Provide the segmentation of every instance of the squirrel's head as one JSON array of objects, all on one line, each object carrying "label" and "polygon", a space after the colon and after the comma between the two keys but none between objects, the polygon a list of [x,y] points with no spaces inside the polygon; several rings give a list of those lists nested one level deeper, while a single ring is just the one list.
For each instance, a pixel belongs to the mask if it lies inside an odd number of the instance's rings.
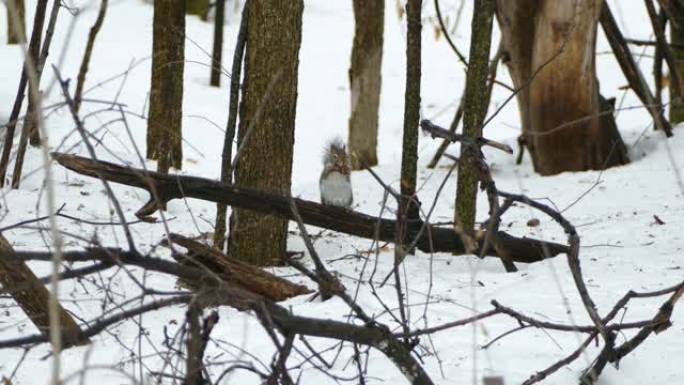
[{"label": "squirrel's head", "polygon": [[331,171],[336,171],[345,174],[349,174],[351,166],[350,165],[350,160],[346,150],[346,145],[338,136],[330,141],[324,149],[323,160],[325,169]]}]

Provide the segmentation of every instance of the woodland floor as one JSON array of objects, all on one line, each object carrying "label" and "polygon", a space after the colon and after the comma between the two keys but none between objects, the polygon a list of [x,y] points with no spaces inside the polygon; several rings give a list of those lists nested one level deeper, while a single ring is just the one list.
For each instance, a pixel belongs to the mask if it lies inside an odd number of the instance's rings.
[{"label": "woodland floor", "polygon": [[[631,154],[632,164],[602,172],[566,173],[551,177],[535,176],[527,154],[522,165],[515,165],[515,157],[485,149],[499,189],[545,199],[576,225],[583,244],[580,253],[584,275],[600,313],[605,314],[627,290],[655,290],[681,282],[684,265],[684,186],[680,169],[684,169],[684,128],[678,127],[669,141],[651,128],[649,117],[634,95],[617,89],[626,83],[601,36],[597,64],[603,95],[617,97],[618,125]],[[401,272],[407,284],[411,324],[417,328],[459,319],[490,309],[491,299],[538,318],[571,324],[589,324],[563,255],[535,265],[519,265],[519,273],[506,274],[497,259],[420,253],[405,260]],[[353,19],[350,1],[305,1],[292,194],[317,201],[322,145],[334,135],[345,136],[350,103],[347,75],[353,31]],[[530,328],[512,334],[483,349],[486,343],[518,325],[510,319],[499,316],[471,326],[444,331],[422,341],[423,364],[437,383],[472,383],[472,379],[491,374],[503,375],[507,384],[516,384],[573,351],[584,337],[573,333],[559,333]],[[145,148],[145,119],[151,48],[152,7],[144,1],[113,1],[96,44],[88,79],[88,98],[103,101],[117,100],[126,105],[131,133],[141,153]],[[111,384],[132,383],[130,377],[146,380],[148,372],[182,370],[182,362],[165,362],[164,329],[172,336],[184,321],[184,307],[161,310],[115,326],[95,338],[91,346],[63,352],[63,372],[66,377],[89,365],[86,383]],[[219,89],[208,86],[212,25],[190,16],[187,22],[184,121],[184,174],[218,178],[221,147],[228,105],[227,76]],[[403,110],[405,30],[392,0],[387,2],[380,124],[380,165],[374,169],[388,183],[398,188]],[[619,370],[609,367],[603,374],[600,384],[674,384],[684,377],[684,314],[679,303],[673,314],[674,327],[649,339],[621,362]],[[378,257],[367,252],[372,242],[325,231],[314,245],[331,270],[338,272],[347,288],[358,289],[358,303],[376,316],[385,311],[370,291],[369,279],[377,286],[392,267],[393,247],[385,247]],[[448,126],[464,84],[464,71],[442,37],[436,41],[433,3],[425,1],[422,116]],[[254,316],[223,307],[206,355],[218,362],[241,360],[268,365],[275,349]],[[140,304],[139,291],[122,270],[111,269],[88,280],[64,282],[59,300],[78,316],[89,320],[107,311],[116,311],[127,299]],[[118,221],[100,183],[53,165],[57,207],[64,205],[63,213],[92,222]],[[29,149],[20,190],[2,190],[0,228],[45,214],[41,150]],[[62,74],[75,78],[87,35],[99,3],[92,0],[77,18],[62,12],[47,68],[63,54]],[[116,110],[92,114],[84,123],[102,141],[95,150],[102,159],[139,166],[137,155],[124,127]],[[14,384],[36,384],[47,381],[49,345],[35,347],[22,359],[23,350],[0,349],[0,375],[9,376],[19,364]],[[191,236],[212,231],[216,206],[208,201],[172,201],[166,214],[169,230]],[[502,229],[516,235],[565,242],[563,231],[527,208],[516,207],[503,218]],[[102,245],[126,247],[121,229],[58,218],[68,248],[79,247],[96,238]],[[22,58],[19,48],[0,45],[0,122],[7,118],[16,90]],[[439,143],[426,136],[420,136],[419,195],[424,204],[431,203],[448,170],[446,158],[435,171],[424,168]],[[52,149],[86,155],[66,109],[51,111],[45,119]],[[642,2],[611,2],[626,36],[648,40],[650,35]],[[366,171],[352,175],[357,211],[378,215],[383,189]],[[297,314],[346,320],[347,310],[337,298],[323,303],[303,295],[283,303]],[[51,243],[46,221],[2,233],[17,250],[41,250]],[[36,332],[20,310],[8,299],[0,297],[0,340]],[[485,135],[515,147],[519,129],[516,105],[511,102],[485,130]],[[371,353],[368,383],[406,383],[400,372],[376,351]],[[545,384],[576,385],[579,373],[599,351],[591,346],[587,354],[546,380]],[[136,223],[132,227],[137,244],[146,252],[158,244],[166,232],[161,224]],[[453,175],[439,196],[433,221],[446,222],[452,220],[455,179]],[[129,218],[148,198],[144,191],[114,185],[114,190]],[[624,321],[651,318],[664,299],[634,301],[624,314]],[[224,53],[224,68],[232,57],[239,13],[230,1]],[[176,290],[174,280],[132,269],[134,274],[156,289]],[[467,52],[470,11],[466,5],[454,38],[463,52]],[[331,378],[310,366],[304,366],[302,384],[334,383]],[[347,377],[356,374],[354,364],[340,358],[329,372]],[[240,370],[222,382],[240,384],[258,383],[258,377]],[[292,270],[281,267],[274,272],[315,289],[314,284]],[[379,297],[391,307],[397,306],[394,287],[377,288]],[[288,250],[306,250],[292,223]],[[495,88],[492,111],[509,95],[505,89]],[[442,1],[443,11],[454,17],[460,1]],[[49,263],[29,264],[39,276],[49,274]],[[61,100],[57,86],[46,95],[46,106]],[[83,103],[83,116],[108,105]],[[639,63],[650,79],[652,59],[644,56]],[[311,343],[322,350],[335,342],[313,339]],[[479,199],[480,220],[486,215],[486,198]],[[525,225],[531,217],[542,220],[537,228]],[[294,353],[289,363],[294,366],[304,358]],[[70,41],[66,37],[72,19],[76,22]],[[501,80],[510,82],[504,67],[498,72]],[[42,83],[49,84],[54,78],[48,69]],[[218,365],[208,369],[216,377],[223,369]],[[130,68],[127,78],[109,80]],[[167,250],[160,247],[154,253],[168,257]],[[336,349],[323,354],[332,362]],[[655,214],[665,223],[656,225]],[[2,27],[0,41],[7,40]],[[632,334],[618,336],[619,342]]]}]

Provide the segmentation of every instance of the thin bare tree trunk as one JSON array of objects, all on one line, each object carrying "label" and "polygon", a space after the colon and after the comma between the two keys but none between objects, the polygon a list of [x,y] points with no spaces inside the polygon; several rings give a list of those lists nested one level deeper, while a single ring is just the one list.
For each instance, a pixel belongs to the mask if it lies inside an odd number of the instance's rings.
[{"label": "thin bare tree trunk", "polygon": [[89,33],[86,47],[77,78],[77,84],[74,96],[74,106],[77,113],[80,109],[83,89],[85,82],[85,78],[87,74],[90,61],[96,37],[103,23],[108,4],[108,0],[101,0],[100,7],[97,18]]},{"label": "thin bare tree trunk", "polygon": [[157,168],[159,172],[167,173],[171,166],[179,170],[182,166],[182,109],[185,29],[185,1],[167,0],[155,0],[154,4],[152,69],[147,139],[147,159],[156,159],[158,163]]},{"label": "thin bare tree trunk", "polygon": [[214,28],[213,45],[211,66],[210,85],[217,87],[221,86],[220,85],[222,62],[223,32],[225,17],[225,0],[216,0],[216,12],[214,24]]},{"label": "thin bare tree trunk", "polygon": [[0,160],[0,185],[4,185],[4,181],[9,163],[9,158],[14,139],[15,128],[18,121],[24,98],[27,85],[29,86],[29,101],[26,115],[24,118],[23,125],[16,157],[12,183],[12,188],[18,188],[21,177],[23,162],[29,135],[35,140],[40,141],[38,133],[38,116],[33,111],[40,106],[40,97],[38,89],[43,68],[48,54],[60,7],[59,0],[53,2],[45,37],[41,44],[42,31],[44,24],[47,6],[47,0],[40,0],[37,4],[33,27],[27,55],[24,62],[17,92],[7,128],[2,156]]},{"label": "thin bare tree trunk", "polygon": [[[233,147],[238,113],[238,107],[240,92],[240,84],[246,40],[249,0],[246,0],[242,12],[237,40],[234,52],[231,73],[230,91],[229,110],[222,152],[221,172],[220,181],[223,183],[233,183],[233,178],[232,151]],[[224,250],[226,235],[226,227],[227,205],[218,202],[217,207],[217,213],[214,232],[214,246],[221,250]]]},{"label": "thin bare tree trunk", "polygon": [[[247,42],[240,122],[238,136],[241,152],[235,172],[236,185],[280,193],[286,196],[290,193],[299,61],[298,57],[301,40],[302,13],[304,5],[302,0],[290,0],[274,2],[251,1],[248,10]],[[287,230],[288,220],[243,209],[234,209],[231,216],[229,249],[232,256],[257,265],[270,265],[280,263],[286,251]]]},{"label": "thin bare tree trunk", "polygon": [[352,169],[361,169],[372,166],[377,165],[377,148],[378,118],[381,84],[381,74],[383,47],[384,17],[384,0],[367,1],[363,0],[354,0],[353,4],[355,19],[355,32],[349,74],[351,93],[351,115],[349,121],[349,151],[352,158]]},{"label": "thin bare tree trunk", "polygon": [[[670,37],[671,43],[670,48],[673,54],[676,64],[676,66],[683,78],[684,76],[684,17],[678,20],[675,20],[670,23]],[[670,87],[670,112],[669,116],[672,124],[676,124],[684,121],[684,100],[682,100],[682,95],[677,91],[676,87]],[[680,9],[684,10],[684,0],[672,0],[673,5],[677,5]],[[684,16],[684,13],[674,13],[678,16]],[[672,76],[670,76],[670,82],[674,81]]]},{"label": "thin bare tree trunk", "polygon": [[[421,42],[422,26],[421,22],[422,6],[422,0],[408,0],[406,4],[407,31],[406,62],[406,79],[401,170],[401,178],[400,183],[401,199],[399,206],[397,223],[399,227],[397,234],[398,238],[397,247],[401,246],[406,241],[408,222],[419,219],[419,208],[416,193],[417,165],[418,156],[417,151],[421,96],[420,97],[421,81]],[[413,250],[404,250],[409,253]],[[401,255],[399,259],[404,259]]]},{"label": "thin bare tree trunk", "polygon": [[[37,111],[40,107],[40,98],[43,92],[39,88],[46,60],[48,55],[56,25],[57,18],[61,5],[61,0],[55,0],[52,5],[49,20],[41,46],[37,61],[35,61],[35,80],[33,85],[31,80],[29,83],[29,96],[26,116],[24,119],[24,130],[22,133],[22,139],[25,132],[29,137],[29,142],[32,146],[37,147],[41,144],[39,128],[39,116],[36,115],[42,112]],[[24,155],[24,149],[18,150],[18,157]],[[19,170],[16,174],[21,175],[21,169],[14,167]],[[33,86],[35,90],[30,89]]]},{"label": "thin bare tree trunk", "polygon": [[203,377],[202,368],[203,370],[202,354],[201,329],[200,322],[202,311],[200,306],[194,302],[191,302],[186,313],[186,321],[188,330],[186,340],[186,372],[183,385],[202,385],[206,381]]},{"label": "thin bare tree trunk", "polygon": [[16,127],[28,84],[30,66],[34,69],[37,62],[38,53],[40,49],[42,30],[44,24],[47,7],[47,0],[39,0],[36,6],[31,37],[29,42],[28,53],[23,64],[19,85],[10,117],[6,129],[2,155],[0,159],[0,186],[4,186],[5,178],[9,164],[12,146],[13,146]]},{"label": "thin bare tree trunk", "polygon": [[[485,116],[489,99],[487,98],[488,88],[487,79],[493,20],[496,5],[495,0],[476,1],[472,20],[469,64],[467,73],[463,122],[463,134],[472,138],[482,137],[482,126]],[[458,171],[457,190],[455,202],[455,222],[459,224],[463,232],[472,236],[474,229],[476,210],[477,188],[479,179],[479,166],[476,161],[479,156],[477,148],[462,145]]]}]

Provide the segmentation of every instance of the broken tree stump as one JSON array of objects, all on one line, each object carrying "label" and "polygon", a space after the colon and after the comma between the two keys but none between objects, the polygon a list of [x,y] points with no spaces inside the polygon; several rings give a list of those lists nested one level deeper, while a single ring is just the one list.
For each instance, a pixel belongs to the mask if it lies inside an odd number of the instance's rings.
[{"label": "broken tree stump", "polygon": [[[225,255],[217,249],[178,234],[170,234],[170,241],[187,249],[187,254],[173,256],[180,264],[209,269],[224,281],[233,283],[251,292],[276,302],[300,295],[313,292],[305,286],[296,284],[265,271],[260,268]],[[203,283],[180,280],[181,284],[193,290],[199,289]]]}]

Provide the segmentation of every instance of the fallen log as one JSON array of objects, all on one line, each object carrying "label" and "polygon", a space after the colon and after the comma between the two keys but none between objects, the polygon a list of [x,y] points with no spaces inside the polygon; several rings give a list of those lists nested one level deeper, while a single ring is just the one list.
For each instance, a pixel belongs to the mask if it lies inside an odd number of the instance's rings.
[{"label": "fallen log", "polygon": [[[313,292],[305,286],[296,284],[272,274],[255,266],[227,256],[217,249],[178,234],[170,234],[169,238],[171,242],[187,249],[187,254],[173,256],[182,265],[206,268],[224,281],[233,283],[253,293],[257,294],[275,302],[282,301],[300,295]],[[185,279],[180,279],[181,285],[193,290],[202,289],[202,282],[196,282]]]},{"label": "fallen log", "polygon": [[[192,198],[220,203],[292,219],[293,215],[290,206],[290,198],[275,194],[236,186],[198,177],[178,175],[168,175],[62,153],[52,153],[52,157],[61,165],[77,173],[147,190],[152,198],[135,214],[140,217],[149,216],[165,203],[173,199]],[[304,223],[310,225],[364,238],[390,242],[395,242],[396,220],[379,218],[344,208],[324,205],[315,202],[293,198]],[[535,239],[515,237],[499,230],[496,235],[503,251],[515,262],[530,263],[556,256],[567,251],[567,246],[555,243]],[[425,231],[420,232],[423,222],[415,221],[407,226],[408,239],[413,239],[418,236],[416,247],[423,252],[450,252],[456,254],[465,254],[466,250],[460,237],[453,229],[428,225]],[[499,257],[497,250],[488,248],[485,255]],[[486,230],[478,238],[480,249],[486,237]]]},{"label": "fallen log", "polygon": [[[43,336],[49,336],[50,318],[48,305],[52,297],[51,293],[40,281],[24,261],[17,257],[15,252],[10,243],[0,233],[0,284],[4,291],[8,292]],[[72,316],[58,303],[58,311],[60,327],[62,334],[62,349],[86,344],[90,342],[88,338],[83,336],[80,328]]]}]

